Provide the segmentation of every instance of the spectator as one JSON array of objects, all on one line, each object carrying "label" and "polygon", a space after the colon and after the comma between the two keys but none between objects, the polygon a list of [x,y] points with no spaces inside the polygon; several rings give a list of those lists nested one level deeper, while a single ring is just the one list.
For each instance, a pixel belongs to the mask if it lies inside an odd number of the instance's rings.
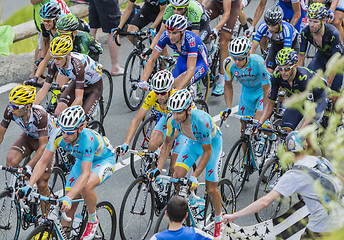
[{"label": "spectator", "polygon": [[91,34],[96,40],[97,29],[101,27],[104,33],[108,33],[108,45],[110,53],[111,65],[111,74],[115,76],[123,75],[124,69],[119,66],[118,61],[118,51],[119,47],[116,44],[112,39],[111,29],[116,28],[119,24],[121,17],[118,0],[89,0],[89,19],[91,30]]}]

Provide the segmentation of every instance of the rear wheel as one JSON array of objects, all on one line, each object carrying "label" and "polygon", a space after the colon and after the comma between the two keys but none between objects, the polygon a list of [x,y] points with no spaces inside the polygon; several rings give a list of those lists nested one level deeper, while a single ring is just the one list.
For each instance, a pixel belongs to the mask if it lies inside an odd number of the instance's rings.
[{"label": "rear wheel", "polygon": [[105,69],[102,69],[103,90],[102,97],[104,108],[104,119],[107,114],[109,110],[111,104],[113,93],[113,82],[111,74]]},{"label": "rear wheel", "polygon": [[35,228],[29,235],[26,239],[29,240],[43,240],[47,239],[52,240],[57,240],[59,239],[57,235],[56,230],[54,229],[52,224],[44,224]]},{"label": "rear wheel", "polygon": [[51,175],[49,179],[49,188],[51,192],[54,196],[58,196],[59,198],[65,196],[65,188],[66,180],[63,171],[58,167],[53,167],[53,170]]},{"label": "rear wheel", "polygon": [[0,193],[0,238],[3,239],[15,239],[13,240],[19,239],[19,235],[21,226],[21,213],[19,204],[16,199],[12,200],[12,196],[13,192],[9,191],[4,191]]}]

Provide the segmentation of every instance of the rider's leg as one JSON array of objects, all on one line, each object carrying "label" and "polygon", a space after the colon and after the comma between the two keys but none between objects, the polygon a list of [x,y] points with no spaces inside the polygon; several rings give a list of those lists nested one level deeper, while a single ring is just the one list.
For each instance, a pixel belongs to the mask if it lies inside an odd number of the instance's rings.
[{"label": "rider's leg", "polygon": [[212,204],[213,204],[215,211],[215,216],[220,216],[221,214],[221,195],[218,189],[217,188],[217,182],[211,182],[206,180],[206,188],[207,192],[209,195],[211,199]]},{"label": "rider's leg", "polygon": [[84,187],[81,192],[81,194],[85,201],[86,205],[88,209],[89,215],[92,214],[96,213],[97,196],[94,190],[99,184],[100,182],[100,180],[97,174],[93,172],[90,173],[87,184]]},{"label": "rider's leg", "polygon": [[[54,155],[53,155],[49,162],[48,166],[47,166],[46,170],[41,177],[37,182],[37,184],[38,192],[42,195],[47,196],[51,195],[50,194],[48,183],[50,177],[52,172],[53,161],[54,159]],[[50,204],[48,204],[44,201],[41,201],[41,207],[43,218],[46,218],[49,212]]]},{"label": "rider's leg", "polygon": [[[127,35],[128,40],[134,45],[136,45],[137,39],[137,37],[131,35]],[[138,31],[139,29],[137,26],[130,24],[128,27],[127,31],[129,32],[134,31]]]},{"label": "rider's leg", "polygon": [[335,18],[333,22],[333,24],[338,30],[340,34],[342,42],[344,39],[344,31],[342,26],[343,22],[344,12],[342,11],[336,10],[335,13]]}]

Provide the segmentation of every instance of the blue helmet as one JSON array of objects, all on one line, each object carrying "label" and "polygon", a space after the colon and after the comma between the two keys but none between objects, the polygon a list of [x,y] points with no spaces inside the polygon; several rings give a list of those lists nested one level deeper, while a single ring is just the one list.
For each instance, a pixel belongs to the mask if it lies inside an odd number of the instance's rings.
[{"label": "blue helmet", "polygon": [[40,11],[40,15],[42,19],[46,19],[51,20],[57,19],[61,12],[60,6],[56,3],[52,2],[47,2],[41,7]]},{"label": "blue helmet", "polygon": [[57,121],[58,125],[62,130],[66,131],[70,131],[77,130],[78,128],[82,126],[85,121],[86,117],[85,113],[83,109],[80,105],[75,105],[77,106],[72,106],[67,108],[61,112],[59,116]]},{"label": "blue helmet", "polygon": [[186,89],[181,90],[177,91],[170,96],[167,103],[168,109],[172,112],[181,112],[188,109],[191,106],[192,102],[192,96],[190,92]]},{"label": "blue helmet", "polygon": [[287,150],[293,152],[299,152],[303,150],[304,150],[304,143],[305,139],[304,137],[300,137],[297,131],[292,131],[287,135],[286,140]]}]

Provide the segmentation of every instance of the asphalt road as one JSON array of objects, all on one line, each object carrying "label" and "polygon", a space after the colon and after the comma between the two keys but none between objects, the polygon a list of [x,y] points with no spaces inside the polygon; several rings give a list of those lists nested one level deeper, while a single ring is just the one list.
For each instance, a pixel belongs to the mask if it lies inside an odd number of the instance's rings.
[{"label": "asphalt road", "polygon": [[[127,130],[131,120],[135,117],[136,113],[129,110],[125,104],[122,89],[122,77],[113,77],[114,87],[114,92],[111,106],[107,117],[104,122],[106,134],[114,146],[120,144],[124,141]],[[131,174],[129,166],[123,167],[122,168],[118,169],[110,179],[96,189],[98,197],[98,201],[110,201],[115,207],[117,214],[117,223],[122,199],[127,188],[134,179]],[[237,119],[228,120],[229,127],[222,126],[221,130],[223,134],[223,151],[226,153],[225,160],[229,151],[234,143],[239,137],[239,133],[240,125]],[[241,194],[237,200],[237,210],[249,205],[253,200],[254,187],[258,176],[256,172],[250,178],[250,180],[245,186]],[[0,164],[5,164],[7,152],[14,141],[21,131],[13,122],[8,129],[4,142],[0,146],[0,151],[4,153],[0,159]],[[217,116],[219,112],[225,108],[224,97],[210,97],[208,103],[211,116]],[[121,41],[122,45],[119,51],[119,62],[123,68],[126,60],[132,48],[131,43],[122,37]],[[108,49],[104,44],[104,53],[100,56],[100,61],[106,69],[110,69],[110,61]],[[251,225],[257,223],[253,215],[238,220],[236,223],[240,225]],[[252,1],[249,6],[245,9],[246,16],[252,18],[257,5],[259,1]],[[240,84],[234,81],[234,106],[238,104],[240,91]],[[8,101],[8,91],[0,94],[0,109],[4,109]],[[0,177],[0,187],[3,186],[4,180],[2,174]],[[116,239],[120,239],[119,231],[117,226]],[[20,239],[23,239],[27,232],[22,231]],[[272,1],[269,1],[269,7]],[[135,231],[135,225],[132,230]],[[150,232],[149,236],[153,235]]]}]

